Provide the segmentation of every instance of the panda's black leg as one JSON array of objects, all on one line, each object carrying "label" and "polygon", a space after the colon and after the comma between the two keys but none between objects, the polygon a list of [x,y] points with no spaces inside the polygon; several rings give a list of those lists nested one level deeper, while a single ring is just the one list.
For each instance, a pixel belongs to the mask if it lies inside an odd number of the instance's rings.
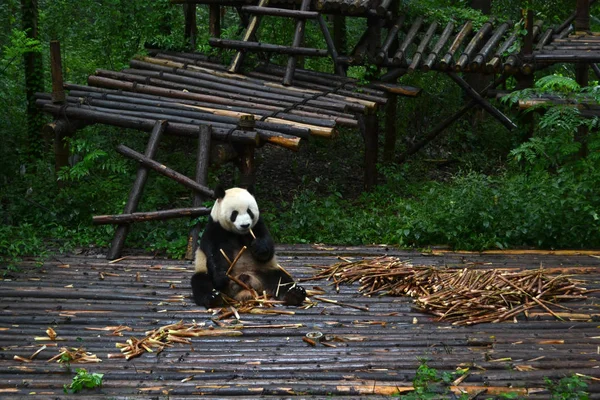
[{"label": "panda's black leg", "polygon": [[294,283],[287,291],[282,298],[283,302],[287,305],[297,306],[301,305],[304,301],[306,297],[306,292],[304,288]]},{"label": "panda's black leg", "polygon": [[265,288],[266,288],[269,294],[284,302],[287,305],[291,305],[296,306],[301,305],[306,297],[306,293],[305,289],[297,284],[290,276],[279,269],[273,269],[267,272],[263,272],[261,277]]},{"label": "panda's black leg", "polygon": [[223,301],[221,294],[219,291],[213,288],[212,280],[208,274],[199,272],[194,274],[191,279],[191,283],[194,300],[197,305],[206,307],[207,308],[213,308],[222,305]]}]

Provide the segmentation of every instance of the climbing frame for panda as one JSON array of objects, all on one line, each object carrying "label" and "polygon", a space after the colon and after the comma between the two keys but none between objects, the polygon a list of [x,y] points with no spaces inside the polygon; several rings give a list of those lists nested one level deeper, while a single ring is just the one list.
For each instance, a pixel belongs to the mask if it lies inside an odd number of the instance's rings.
[{"label": "climbing frame for panda", "polygon": [[[153,56],[131,60],[130,68],[120,71],[97,70],[88,80],[88,85],[63,84],[70,94],[58,102],[55,95],[37,93],[37,105],[57,119],[52,125],[59,140],[83,125],[98,123],[151,132],[144,155],[121,144],[117,149],[119,153],[141,164],[122,215],[94,217],[94,224],[118,224],[108,258],[114,259],[120,256],[130,223],[180,217],[194,217],[207,214],[210,210],[199,206],[208,197],[212,197],[212,191],[205,187],[208,162],[219,164],[232,160],[238,163],[241,173],[242,187],[253,182],[255,149],[265,144],[280,146],[293,151],[298,149],[302,140],[307,140],[312,136],[331,138],[338,134],[339,127],[358,128],[364,137],[367,156],[377,150],[376,109],[387,102],[386,92],[392,90],[415,96],[420,91],[415,88],[381,84],[358,88],[356,80],[303,70],[296,70],[294,85],[284,86],[277,81],[286,73],[283,68],[272,66],[242,74],[227,72],[225,66],[198,54],[174,53],[157,53]],[[151,169],[181,183],[196,193],[192,208],[136,213],[148,173]],[[180,136],[183,140],[198,141],[197,169],[195,179],[191,179],[156,161],[156,150],[162,134]],[[366,182],[373,183],[377,156],[366,157]],[[198,234],[198,226],[189,235],[187,256],[191,258]]]}]

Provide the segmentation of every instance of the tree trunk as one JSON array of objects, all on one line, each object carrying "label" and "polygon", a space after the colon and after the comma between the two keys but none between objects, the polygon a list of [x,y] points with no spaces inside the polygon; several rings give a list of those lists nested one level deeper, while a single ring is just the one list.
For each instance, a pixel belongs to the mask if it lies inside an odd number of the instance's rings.
[{"label": "tree trunk", "polygon": [[[41,54],[34,52],[29,52],[24,54],[25,74],[25,81],[27,104],[28,155],[33,159],[37,158],[41,155],[42,149],[42,143],[41,130],[44,124],[43,112],[35,105],[35,93],[44,91],[42,64],[42,58]],[[22,18],[22,27],[27,33],[27,37],[33,39],[38,39],[38,0],[21,0]]]}]

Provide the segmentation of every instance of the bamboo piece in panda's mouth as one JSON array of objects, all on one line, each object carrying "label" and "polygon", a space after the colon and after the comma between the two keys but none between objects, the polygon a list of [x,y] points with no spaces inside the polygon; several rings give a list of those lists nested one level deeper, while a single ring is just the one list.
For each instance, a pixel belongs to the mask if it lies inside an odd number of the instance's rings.
[{"label": "bamboo piece in panda's mouth", "polygon": [[254,239],[256,239],[256,237],[251,228],[249,231],[249,232],[253,238]]}]

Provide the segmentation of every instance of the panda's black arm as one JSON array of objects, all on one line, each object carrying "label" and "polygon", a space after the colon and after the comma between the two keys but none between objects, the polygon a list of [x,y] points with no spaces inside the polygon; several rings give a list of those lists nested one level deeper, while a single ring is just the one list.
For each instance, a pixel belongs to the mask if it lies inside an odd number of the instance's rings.
[{"label": "panda's black arm", "polygon": [[250,249],[252,254],[255,259],[262,262],[266,262],[273,258],[275,253],[275,249],[274,242],[261,216],[258,220],[252,230],[256,238],[250,243]]}]

